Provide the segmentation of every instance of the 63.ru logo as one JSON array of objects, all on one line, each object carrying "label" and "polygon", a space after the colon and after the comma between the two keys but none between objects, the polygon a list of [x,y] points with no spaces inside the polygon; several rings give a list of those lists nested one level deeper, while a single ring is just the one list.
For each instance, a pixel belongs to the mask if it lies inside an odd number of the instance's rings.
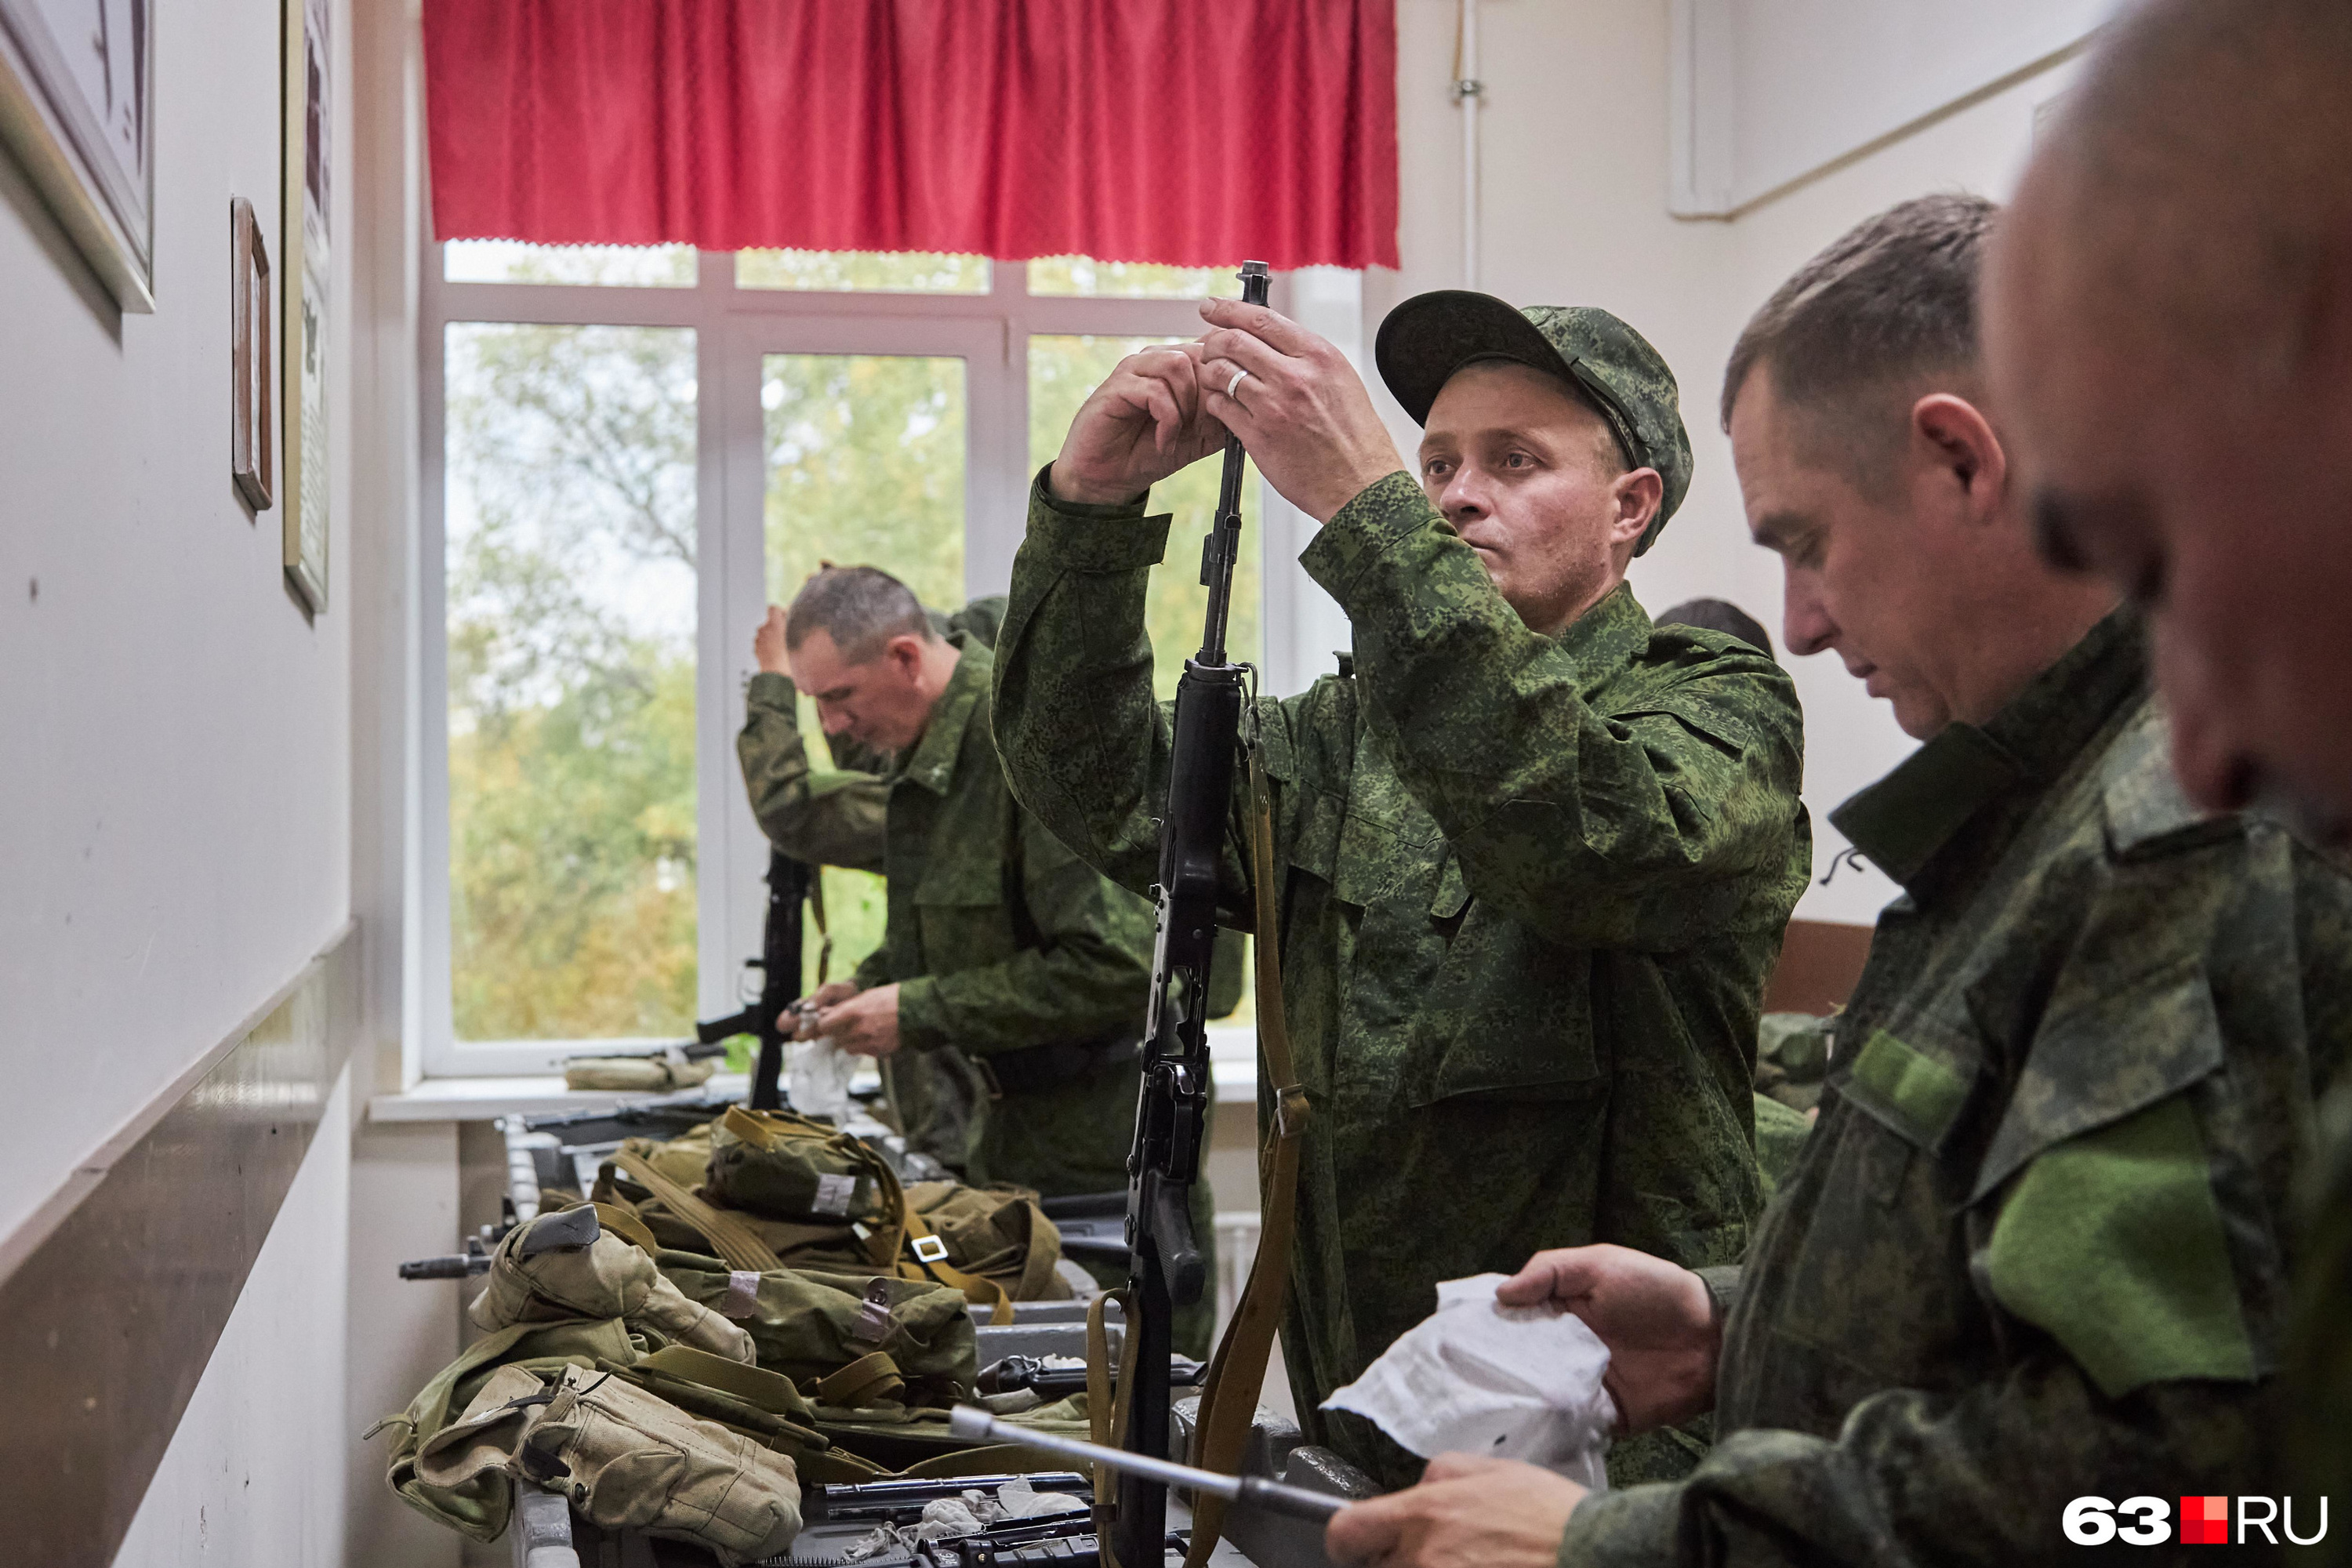
[{"label": "63.ru logo", "polygon": [[[2316,1532],[2305,1537],[2294,1533],[2294,1500],[2247,1495],[2235,1499],[2235,1535],[2231,1532],[2232,1500],[2225,1495],[2180,1497],[2179,1539],[2183,1544],[2246,1544],[2256,1531],[2269,1545],[2281,1544],[2277,1531],[2284,1531],[2286,1543],[2309,1546],[2323,1540],[2327,1531],[2327,1498],[2318,1498]],[[2173,1540],[2170,1505],[2166,1499],[2138,1495],[2116,1503],[2099,1496],[2074,1498],[2064,1510],[2061,1523],[2068,1540],[2078,1545],[2098,1545],[2115,1542],[2137,1545],[2158,1545]]]}]

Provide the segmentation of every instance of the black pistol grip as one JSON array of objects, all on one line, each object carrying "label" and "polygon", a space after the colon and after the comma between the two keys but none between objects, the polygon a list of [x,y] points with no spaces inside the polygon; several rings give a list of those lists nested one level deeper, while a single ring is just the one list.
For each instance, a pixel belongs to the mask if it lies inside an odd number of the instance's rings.
[{"label": "black pistol grip", "polygon": [[1171,1183],[1155,1184],[1153,1201],[1153,1233],[1159,1247],[1162,1271],[1171,1301],[1178,1306],[1189,1306],[1200,1300],[1205,1285],[1205,1265],[1192,1225],[1186,1188]]}]

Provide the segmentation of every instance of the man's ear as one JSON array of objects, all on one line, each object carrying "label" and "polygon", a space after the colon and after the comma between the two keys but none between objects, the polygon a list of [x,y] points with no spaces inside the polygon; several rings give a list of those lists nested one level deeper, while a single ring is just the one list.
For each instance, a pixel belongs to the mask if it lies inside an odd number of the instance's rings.
[{"label": "man's ear", "polygon": [[889,639],[883,650],[884,657],[889,660],[892,669],[903,679],[912,679],[919,671],[923,663],[921,640],[910,634],[901,634]]},{"label": "man's ear", "polygon": [[1927,445],[1938,466],[1954,477],[1966,497],[1972,520],[1984,522],[1997,514],[2006,492],[2008,476],[2005,450],[1986,416],[1969,401],[1948,393],[1933,393],[1920,398],[1911,411],[1913,433]]},{"label": "man's ear", "polygon": [[1611,542],[1618,544],[1635,543],[1646,531],[1663,503],[1663,479],[1656,469],[1644,467],[1621,475],[1612,487],[1616,510],[1611,528]]}]

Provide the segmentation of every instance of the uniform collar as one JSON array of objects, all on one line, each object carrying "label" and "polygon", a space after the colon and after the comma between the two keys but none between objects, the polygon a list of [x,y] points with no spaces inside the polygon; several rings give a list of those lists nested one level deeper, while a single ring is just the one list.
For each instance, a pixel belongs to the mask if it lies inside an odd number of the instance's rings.
[{"label": "uniform collar", "polygon": [[905,756],[897,776],[944,795],[951,782],[964,736],[982,695],[992,683],[992,652],[965,632],[957,632],[947,639],[962,651],[917,744]]},{"label": "uniform collar", "polygon": [[2053,781],[2096,735],[2121,705],[2145,687],[2147,666],[2141,624],[2131,611],[2112,612],[1983,727],[1955,722],[1929,740],[1885,777],[1853,796],[1831,814],[1831,822],[1864,857],[1909,890],[1911,883],[1978,813],[2017,785]]},{"label": "uniform collar", "polygon": [[1635,598],[1629,583],[1622,582],[1559,635],[1558,644],[1587,669],[1610,670],[1629,662],[1637,652],[1647,647],[1654,629],[1650,617]]}]

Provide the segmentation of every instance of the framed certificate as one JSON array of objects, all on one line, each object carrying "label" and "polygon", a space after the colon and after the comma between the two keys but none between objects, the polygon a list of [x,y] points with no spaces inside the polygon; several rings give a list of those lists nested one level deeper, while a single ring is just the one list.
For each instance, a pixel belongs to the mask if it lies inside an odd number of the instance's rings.
[{"label": "framed certificate", "polygon": [[284,570],[313,616],[327,608],[330,509],[326,379],[330,320],[331,61],[327,0],[283,0],[284,204],[280,247],[283,440],[278,498],[282,518]]},{"label": "framed certificate", "polygon": [[152,25],[148,0],[0,0],[0,141],[15,154],[71,240],[123,311],[145,313],[154,310],[152,105],[153,99]]}]

